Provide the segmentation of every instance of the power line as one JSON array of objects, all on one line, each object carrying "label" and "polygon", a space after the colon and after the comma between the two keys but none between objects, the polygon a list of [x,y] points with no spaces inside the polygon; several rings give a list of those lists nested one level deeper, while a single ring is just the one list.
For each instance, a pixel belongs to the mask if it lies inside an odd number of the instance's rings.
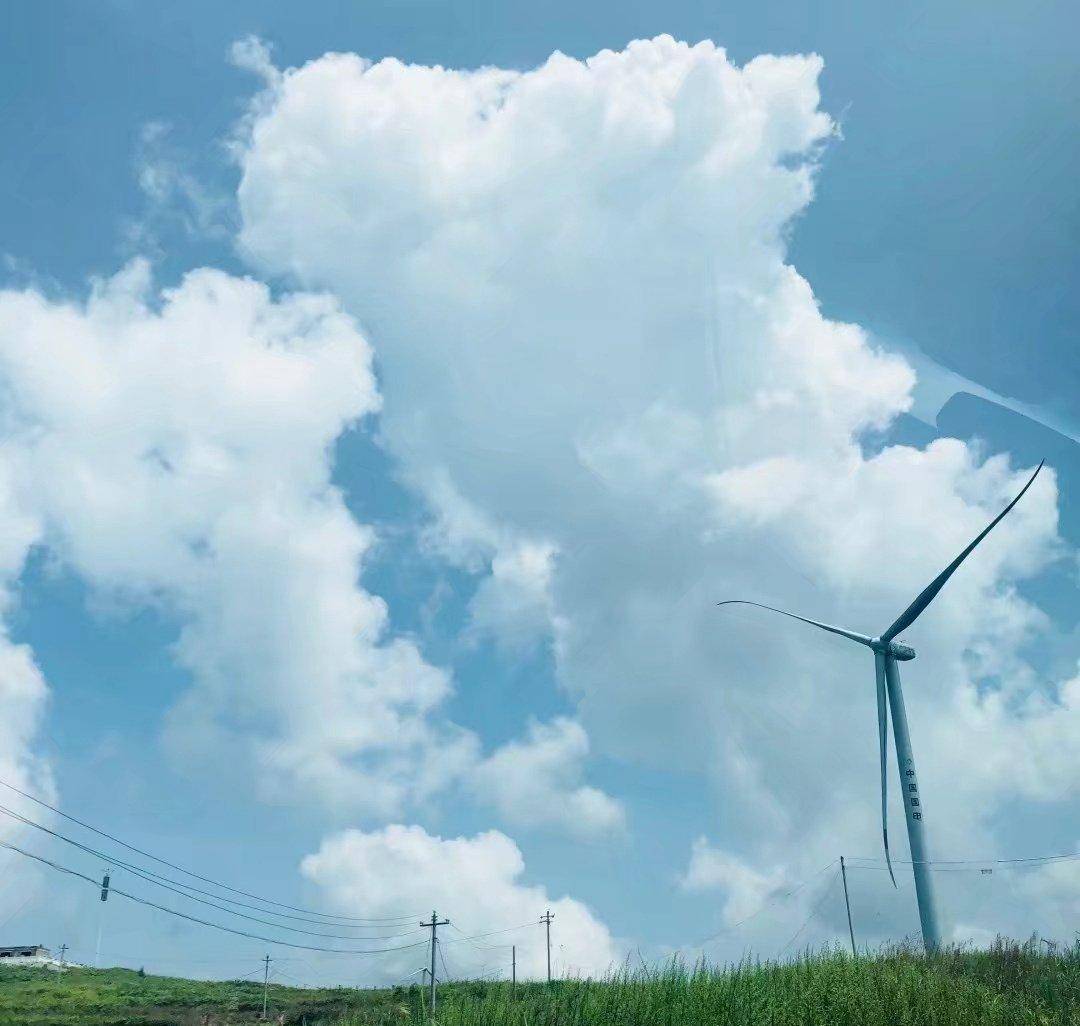
[{"label": "power line", "polygon": [[[993,859],[941,860],[923,860],[919,862],[908,860],[893,859],[893,864],[908,865],[947,866],[977,866],[1050,862],[1055,861],[1080,859],[1080,852],[1071,852],[1066,853],[1016,858]],[[882,862],[880,858],[855,856],[849,858],[864,862]]]},{"label": "power line", "polygon": [[461,936],[446,943],[457,943],[464,941],[471,943],[473,947],[484,950],[504,950],[512,945],[486,945],[476,944],[475,941],[488,937],[517,931],[533,927],[536,923],[530,922],[513,927],[472,935],[467,935],[451,923],[451,928]]},{"label": "power line", "polygon": [[[467,935],[451,923],[451,929],[461,935],[448,942],[440,940],[440,951],[446,943],[455,943],[466,942],[482,956],[491,957],[489,953],[494,952],[511,952],[512,978],[516,979],[516,945],[510,944],[490,945],[477,943],[473,936]],[[492,931],[492,933],[503,933],[533,928],[536,923],[530,922],[518,927],[513,927],[498,931]],[[503,972],[498,967],[490,973],[484,974],[484,970],[490,962],[486,960],[480,967],[481,976],[472,978],[482,979],[486,976]],[[505,954],[501,957],[505,958]]]},{"label": "power line", "polygon": [[450,924],[451,928],[457,933],[461,935],[458,939],[468,942],[472,947],[481,952],[498,950],[506,946],[498,945],[485,945],[476,943],[474,939],[466,935],[454,925]]},{"label": "power line", "polygon": [[[190,900],[240,918],[276,928],[310,936],[351,941],[375,939],[394,939],[419,933],[421,928],[414,928],[397,933],[377,934],[361,937],[313,931],[252,916],[187,893],[187,889],[203,895],[209,893],[117,859],[65,836],[0,805],[0,811],[19,821],[96,857],[110,859],[112,864],[123,868],[137,877]],[[355,929],[373,929],[376,927],[351,927]]]},{"label": "power line", "polygon": [[738,921],[696,942],[692,947],[700,947],[723,935],[734,931],[757,916],[770,907],[797,894],[809,884],[835,865],[839,861],[835,859],[794,887],[771,898],[758,907],[755,911]]},{"label": "power line", "polygon": [[292,980],[302,988],[309,988],[310,985],[299,979],[299,978],[277,968],[271,975],[278,975]]},{"label": "power line", "polygon": [[[1000,859],[941,860],[927,860],[925,864],[936,872],[976,872],[986,866],[1022,866],[1066,860],[1080,859],[1080,851],[1050,855]],[[815,879],[838,863],[835,859],[794,888],[776,896],[765,902],[749,915],[729,926],[696,942],[693,946],[700,947],[727,933],[734,931],[772,906],[795,895]],[[888,872],[883,859],[871,857],[849,856],[847,860],[848,868]],[[893,865],[912,865],[910,860],[892,859]],[[879,863],[871,865],[857,863]]]},{"label": "power line", "polygon": [[821,897],[811,910],[806,919],[796,932],[783,946],[777,954],[778,959],[783,953],[797,938],[816,915],[827,898],[831,893],[835,885],[839,873],[835,873],[830,880]]},{"label": "power line", "polygon": [[316,981],[321,985],[325,985],[325,975],[322,971],[317,969],[306,959],[299,956],[287,956],[289,957],[275,959],[278,963],[299,961],[302,964]]},{"label": "power line", "polygon": [[488,970],[474,977],[470,977],[471,980],[482,981],[492,979],[501,974],[502,970],[497,967],[496,968]]},{"label": "power line", "polygon": [[437,946],[439,956],[444,972],[444,981],[449,983],[451,975],[446,962],[442,944],[440,941]]},{"label": "power line", "polygon": [[251,977],[263,972],[262,961],[260,958],[260,966],[251,972],[241,975],[243,976],[234,977],[231,982],[242,982],[246,981]]},{"label": "power line", "polygon": [[369,918],[329,914],[281,903],[228,885],[180,866],[154,855],[67,813],[35,796],[20,789],[0,779],[0,785],[76,824],[123,847],[128,850],[190,877],[242,896],[253,899],[264,904],[286,909],[292,912],[302,912],[324,919],[337,919],[349,922],[366,923],[395,923],[414,919],[413,915],[377,918]]},{"label": "power line", "polygon": [[[1007,863],[1003,864],[988,862],[959,866],[940,866],[929,864],[928,869],[935,874],[952,873],[982,873],[988,875],[993,873],[995,869],[1000,873],[1036,868],[1057,863],[1044,863],[1028,862],[1019,864],[1015,863]],[[887,867],[879,865],[861,865],[857,864],[847,867],[851,869],[888,872]]]},{"label": "power line", "polygon": [[[212,965],[220,967],[224,962],[247,963],[257,961],[261,964],[261,959],[253,956],[233,955],[221,955],[217,958],[211,959],[188,959],[166,955],[150,957],[150,962],[157,963],[167,963],[171,965],[188,966]],[[149,958],[145,951],[137,954],[125,952],[105,951],[102,956],[106,958],[123,959],[136,962]],[[89,948],[77,945],[69,946],[69,950],[79,952],[89,952]]]},{"label": "power line", "polygon": [[[239,936],[297,949],[325,952],[346,955],[356,955],[379,954],[425,946],[426,942],[420,941],[410,944],[378,949],[341,949],[296,943],[240,930],[210,921],[205,920],[134,895],[111,886],[110,893],[120,895],[132,901],[189,921]],[[0,847],[9,850],[43,864],[59,872],[72,876],[90,883],[97,889],[100,885],[99,881],[82,873],[20,848],[7,842],[0,841]]]},{"label": "power line", "polygon": [[[342,928],[357,930],[381,929],[384,927],[372,925],[363,925],[351,926],[347,924],[325,923],[321,920],[277,912],[198,888],[120,859],[109,853],[104,853],[65,836],[0,804],[0,812],[72,845],[134,873],[154,878],[151,882],[162,881],[182,888],[195,894],[201,894],[236,906],[270,914],[281,919],[288,919],[320,925],[332,925]],[[359,937],[342,939],[381,939],[378,935],[367,938]]]}]

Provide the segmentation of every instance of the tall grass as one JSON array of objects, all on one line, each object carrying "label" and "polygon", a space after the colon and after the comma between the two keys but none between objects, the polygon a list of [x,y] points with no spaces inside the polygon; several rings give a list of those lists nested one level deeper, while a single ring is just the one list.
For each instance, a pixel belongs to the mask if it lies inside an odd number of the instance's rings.
[{"label": "tall grass", "polygon": [[[627,969],[602,980],[574,980],[524,985],[465,983],[443,987],[433,1026],[744,1026],[1015,1026],[1054,1026],[1080,1023],[1080,946],[1058,953],[1040,952],[1036,945],[999,944],[988,951],[952,950],[930,957],[905,948],[854,958],[839,951],[805,955],[789,963],[746,962],[721,969],[702,963],[690,969],[676,961],[659,970]],[[365,1020],[352,1017],[341,1022],[360,1026]]]},{"label": "tall grass", "polygon": [[[373,990],[270,987],[270,1022],[294,1026],[647,1026],[1001,1026],[1080,1026],[1080,946],[1060,952],[1040,951],[1037,945],[999,944],[988,951],[952,950],[930,957],[904,947],[854,958],[840,950],[810,953],[786,963],[748,961],[728,967],[673,962],[657,970],[627,968],[602,980],[564,980],[552,985],[464,982],[441,985],[436,1016],[425,1011],[421,987]],[[0,972],[0,1026],[236,1026],[259,1023],[263,988],[258,981],[198,981],[141,975],[127,970],[72,969],[64,973],[9,967]]]}]

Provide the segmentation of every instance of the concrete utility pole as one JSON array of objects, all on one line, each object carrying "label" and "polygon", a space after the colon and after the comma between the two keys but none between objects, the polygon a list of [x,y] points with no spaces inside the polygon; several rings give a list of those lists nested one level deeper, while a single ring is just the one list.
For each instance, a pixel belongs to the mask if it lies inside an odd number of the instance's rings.
[{"label": "concrete utility pole", "polygon": [[850,938],[853,957],[857,957],[856,945],[853,930],[852,919],[849,898],[847,883],[845,861],[842,855],[840,861],[845,901]]},{"label": "concrete utility pole", "polygon": [[512,994],[516,992],[516,945],[512,945]]},{"label": "concrete utility pole", "polygon": [[65,965],[66,960],[65,956],[69,946],[65,943],[60,946],[60,962],[61,966]]},{"label": "concrete utility pole", "polygon": [[449,925],[450,921],[447,919],[439,921],[436,913],[433,909],[431,922],[420,922],[421,927],[431,927],[431,956],[430,979],[430,1011],[434,1015],[436,998],[436,981],[435,968],[437,937],[437,926]]},{"label": "concrete utility pole", "polygon": [[540,922],[546,926],[547,954],[547,979],[550,984],[551,981],[551,944],[550,925],[555,915],[548,909],[545,914],[541,917]]},{"label": "concrete utility pole", "polygon": [[268,984],[269,966],[271,958],[268,953],[264,958],[264,990],[262,1014],[262,1020],[267,1018],[268,990]]}]

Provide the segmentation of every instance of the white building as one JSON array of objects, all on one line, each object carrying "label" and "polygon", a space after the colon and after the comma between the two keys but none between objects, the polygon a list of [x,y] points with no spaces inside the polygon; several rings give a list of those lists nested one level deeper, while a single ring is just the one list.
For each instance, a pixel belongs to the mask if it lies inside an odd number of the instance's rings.
[{"label": "white building", "polygon": [[0,969],[4,966],[43,966],[54,969],[60,969],[72,963],[63,963],[53,957],[49,949],[41,945],[25,945],[27,946],[0,947]]}]

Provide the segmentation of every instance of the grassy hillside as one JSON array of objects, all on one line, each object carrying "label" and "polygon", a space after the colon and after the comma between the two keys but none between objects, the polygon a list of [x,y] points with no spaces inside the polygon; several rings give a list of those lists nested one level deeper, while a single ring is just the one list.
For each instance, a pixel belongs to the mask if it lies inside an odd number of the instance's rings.
[{"label": "grassy hillside", "polygon": [[[208,982],[147,975],[124,969],[70,969],[62,973],[40,968],[0,968],[0,1025],[7,1026],[138,1026],[237,1026],[261,1021],[263,982],[243,981]],[[312,1026],[349,1020],[369,1024],[408,1023],[410,1015],[402,1012],[402,992],[343,989],[303,989],[269,985],[269,1021]]]},{"label": "grassy hillside", "polygon": [[[506,983],[456,983],[441,988],[437,1026],[807,1026],[1080,1026],[1080,948],[1053,955],[1030,947],[1003,946],[991,952],[952,952],[930,959],[905,951],[857,959],[838,953],[810,956],[790,964],[748,964],[724,970],[701,967],[690,972],[676,965],[658,972],[635,971],[604,981],[562,981],[553,985],[529,984],[512,989]],[[8,1026],[129,1026],[152,1023],[162,1026],[239,1026],[260,1021],[262,984],[247,982],[210,983],[146,976],[123,970],[75,970],[62,974],[26,969],[0,970],[0,1024]],[[271,986],[270,1022],[298,1026],[411,1026],[427,1022],[416,988],[373,991],[344,989],[306,990]]]}]

